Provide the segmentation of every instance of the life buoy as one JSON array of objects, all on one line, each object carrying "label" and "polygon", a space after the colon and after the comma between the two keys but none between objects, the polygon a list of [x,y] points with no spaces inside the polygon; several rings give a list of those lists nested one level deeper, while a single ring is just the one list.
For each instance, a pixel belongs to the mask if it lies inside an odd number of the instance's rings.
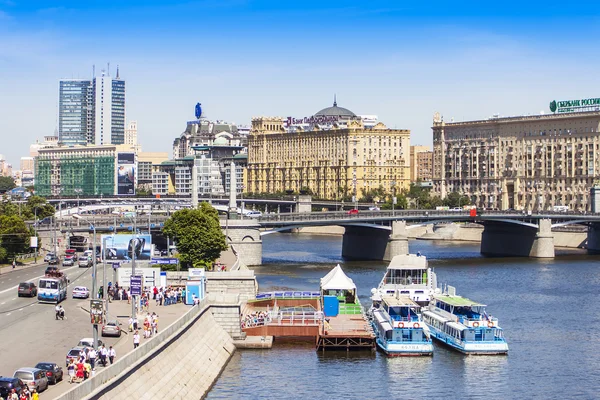
[{"label": "life buoy", "polygon": [[413,324],[413,328],[419,328],[420,326],[420,325],[418,322]]},{"label": "life buoy", "polygon": [[489,321],[491,322],[488,322],[488,326],[489,328],[493,328],[494,326],[493,322]]},{"label": "life buoy", "polygon": [[398,328],[404,328],[404,323],[403,322],[399,322],[398,326],[400,327]]},{"label": "life buoy", "polygon": [[478,322],[474,322],[473,325],[473,327],[477,328],[478,326],[479,328],[479,323]]}]

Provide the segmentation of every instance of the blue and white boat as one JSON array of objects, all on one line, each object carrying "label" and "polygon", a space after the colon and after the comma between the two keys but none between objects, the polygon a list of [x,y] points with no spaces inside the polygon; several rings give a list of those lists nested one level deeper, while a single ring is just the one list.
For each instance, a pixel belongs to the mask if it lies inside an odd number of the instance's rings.
[{"label": "blue and white boat", "polygon": [[371,312],[371,319],[378,347],[389,356],[431,356],[433,353],[433,347],[428,328],[423,322],[419,315],[420,306],[408,297],[396,295],[398,296],[384,296],[379,300],[375,300]]},{"label": "blue and white boat", "polygon": [[464,354],[481,355],[508,354],[508,345],[504,337],[502,328],[498,324],[498,319],[487,314],[485,308],[487,306],[457,295],[454,287],[448,286],[446,291],[434,294],[432,304],[423,311],[422,316],[423,320],[430,329],[432,338],[437,340]]}]

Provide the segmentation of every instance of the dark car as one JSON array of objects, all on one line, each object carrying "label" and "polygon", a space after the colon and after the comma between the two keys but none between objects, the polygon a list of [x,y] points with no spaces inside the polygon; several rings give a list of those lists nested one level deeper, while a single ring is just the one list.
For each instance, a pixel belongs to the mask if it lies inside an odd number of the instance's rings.
[{"label": "dark car", "polygon": [[55,363],[45,362],[40,362],[34,367],[45,371],[49,384],[55,384],[63,379],[63,371],[61,367]]},{"label": "dark car", "polygon": [[9,393],[11,393],[14,388],[16,392],[19,396],[21,392],[26,386],[20,379],[11,377],[0,377],[0,394],[3,398],[7,398]]},{"label": "dark car", "polygon": [[19,284],[18,291],[18,297],[26,296],[30,297],[34,297],[37,296],[38,290],[37,286],[32,282],[23,282]]},{"label": "dark car", "polygon": [[53,256],[47,261],[49,265],[56,265],[60,262],[59,261],[58,257],[54,256]]},{"label": "dark car", "polygon": [[45,275],[50,276],[57,274],[59,272],[59,268],[56,266],[48,266],[45,271]]}]

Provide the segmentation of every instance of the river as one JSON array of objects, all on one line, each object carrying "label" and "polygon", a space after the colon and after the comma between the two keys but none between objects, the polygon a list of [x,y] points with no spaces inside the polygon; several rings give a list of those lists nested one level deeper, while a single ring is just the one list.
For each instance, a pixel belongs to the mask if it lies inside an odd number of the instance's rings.
[{"label": "river", "polygon": [[[444,398],[529,399],[600,398],[600,329],[600,311],[597,307],[600,290],[600,257],[587,255],[578,250],[558,251],[556,260],[539,260],[523,258],[485,258],[479,255],[479,243],[436,242],[414,240],[409,243],[411,253],[420,252],[427,256],[438,277],[438,284],[449,283],[457,288],[457,293],[488,305],[488,313],[498,317],[509,345],[509,356],[466,356],[436,344],[432,358],[387,358],[381,353],[316,352],[312,341],[304,343],[276,341],[272,349],[237,351],[208,395],[208,399],[390,399]],[[341,236],[276,234],[265,237],[263,243],[263,266],[254,267],[261,291],[280,289],[318,290],[320,278],[339,262],[355,283],[363,306],[368,306],[370,290],[378,285],[385,270],[386,262],[347,262],[341,259]]]}]

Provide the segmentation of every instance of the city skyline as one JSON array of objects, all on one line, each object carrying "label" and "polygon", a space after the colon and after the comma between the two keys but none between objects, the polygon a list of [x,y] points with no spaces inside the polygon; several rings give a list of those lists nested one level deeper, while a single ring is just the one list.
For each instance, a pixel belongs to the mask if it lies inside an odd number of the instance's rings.
[{"label": "city skyline", "polygon": [[280,4],[266,1],[192,2],[169,4],[135,1],[82,5],[74,1],[64,1],[61,8],[42,2],[0,1],[0,93],[11,93],[0,97],[0,130],[12,139],[0,150],[14,167],[28,152],[29,145],[58,128],[58,90],[60,78],[91,78],[92,65],[119,65],[127,84],[127,120],[139,121],[139,142],[145,151],[171,151],[172,138],[181,133],[182,122],[194,118],[194,105],[200,100],[208,118],[249,125],[252,116],[308,116],[331,104],[336,93],[339,105],[361,114],[376,114],[388,127],[411,129],[411,145],[432,145],[432,114],[437,111],[448,121],[484,119],[494,114],[515,115],[549,113],[549,101],[596,97],[600,94],[594,67],[600,56],[592,51],[598,31],[598,9],[592,2],[505,4],[502,9],[470,2],[461,6],[440,4],[391,6],[386,2],[311,2]]}]

